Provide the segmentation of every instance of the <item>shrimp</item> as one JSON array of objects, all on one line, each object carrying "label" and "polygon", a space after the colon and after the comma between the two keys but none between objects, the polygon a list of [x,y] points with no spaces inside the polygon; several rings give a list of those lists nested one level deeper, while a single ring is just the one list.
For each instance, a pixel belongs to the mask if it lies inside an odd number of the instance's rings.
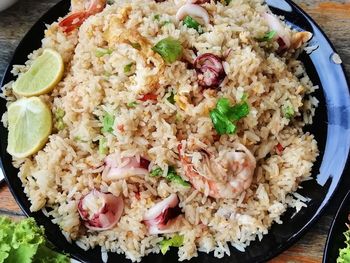
[{"label": "shrimp", "polygon": [[[243,145],[239,143],[234,143],[232,151],[231,149],[220,154],[219,153],[217,159],[212,153],[200,148],[196,151],[191,153],[185,153],[185,149],[181,149],[184,143],[179,145],[179,151],[180,159],[186,175],[194,188],[208,196],[215,198],[235,198],[251,186],[256,164],[256,160],[252,153]],[[192,163],[189,157],[200,154],[200,163],[196,162]]]},{"label": "shrimp", "polygon": [[106,0],[90,0],[90,4],[86,10],[74,12],[69,15],[62,20],[59,24],[59,25],[62,29],[64,33],[69,33],[82,25],[85,20],[92,15],[94,15],[102,11],[104,8],[106,4]]}]

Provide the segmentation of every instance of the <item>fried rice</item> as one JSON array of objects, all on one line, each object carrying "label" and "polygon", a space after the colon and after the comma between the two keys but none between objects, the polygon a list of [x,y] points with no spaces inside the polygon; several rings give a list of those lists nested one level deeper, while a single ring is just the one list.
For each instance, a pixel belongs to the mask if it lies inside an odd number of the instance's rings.
[{"label": "fried rice", "polygon": [[[135,262],[152,253],[160,253],[159,243],[179,233],[184,239],[177,252],[180,261],[197,256],[199,251],[210,253],[219,258],[230,255],[230,245],[242,252],[255,239],[261,240],[273,223],[282,224],[281,215],[290,207],[299,211],[308,201],[295,192],[303,181],[311,179],[311,170],[318,154],[317,144],[312,134],[303,131],[303,127],[311,123],[318,101],[311,94],[317,87],[312,84],[297,56],[298,51],[291,49],[281,54],[277,41],[258,41],[270,29],[262,14],[271,12],[262,0],[235,0],[228,4],[212,1],[202,5],[211,17],[201,34],[176,20],[175,15],[185,1],[168,1],[116,0],[99,13],[92,15],[74,32],[67,34],[59,26],[60,19],[47,27],[41,48],[30,54],[26,64],[15,66],[12,72],[17,76],[26,72],[34,60],[48,47],[60,53],[66,65],[64,77],[51,94],[39,96],[50,106],[53,113],[64,110],[63,127],[57,127],[58,118],[54,118],[55,128],[44,148],[29,158],[12,160],[19,169],[19,176],[31,204],[31,211],[43,211],[62,231],[67,238],[86,250],[98,246],[104,251],[116,252]],[[210,184],[198,189],[188,175],[179,144],[191,149],[193,145],[213,154],[211,158],[219,161],[222,153],[232,151],[237,143],[246,147],[252,154],[256,162],[251,184],[231,199],[210,196]],[[124,209],[118,223],[110,229],[99,231],[86,228],[78,210],[79,202],[94,189],[124,198]],[[106,178],[106,156],[117,154],[122,158],[146,158],[149,162],[148,170],[160,169],[165,176],[172,166],[180,177],[192,186],[187,187],[169,180],[164,176],[153,176],[149,173],[141,176],[129,176],[117,180]],[[177,194],[181,214],[174,232],[161,234],[150,234],[143,217],[148,210],[172,194]],[[219,98],[227,98],[233,104],[238,104],[244,98],[249,106],[249,114],[237,122],[237,132],[219,136],[213,125],[210,115]],[[204,88],[199,85],[197,70],[190,66],[199,54],[210,53],[221,58],[226,77],[216,88]],[[168,36],[181,42],[183,50],[182,58],[172,63],[166,63],[151,47]],[[9,105],[18,98],[12,91],[13,81],[2,88]],[[113,117],[113,132],[101,130],[106,113]],[[204,165],[203,155],[188,155],[192,164]],[[156,95],[156,100],[139,100],[144,93]],[[80,1],[73,1],[73,11],[84,8]],[[294,114],[292,118],[284,113],[286,105],[292,109]],[[104,153],[98,150],[102,139],[108,147]],[[125,66],[132,64],[132,74],[125,73]],[[283,23],[283,27],[292,35],[297,33]],[[102,56],[95,54],[98,49],[109,51]],[[137,48],[131,46],[132,41],[140,44]],[[7,125],[6,113],[2,120]]]}]

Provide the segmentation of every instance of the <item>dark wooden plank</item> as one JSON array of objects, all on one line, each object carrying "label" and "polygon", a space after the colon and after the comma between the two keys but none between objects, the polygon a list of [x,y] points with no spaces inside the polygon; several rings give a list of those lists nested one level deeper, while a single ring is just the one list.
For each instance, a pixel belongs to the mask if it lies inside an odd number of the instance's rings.
[{"label": "dark wooden plank", "polygon": [[21,211],[11,193],[8,188],[5,184],[3,184],[0,189],[0,215],[22,216],[24,216],[23,212]]}]

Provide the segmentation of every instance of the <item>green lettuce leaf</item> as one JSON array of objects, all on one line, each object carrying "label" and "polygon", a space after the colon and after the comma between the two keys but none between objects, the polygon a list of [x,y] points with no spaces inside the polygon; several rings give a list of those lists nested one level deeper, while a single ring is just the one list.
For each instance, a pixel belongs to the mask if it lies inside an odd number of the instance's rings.
[{"label": "green lettuce leaf", "polygon": [[337,259],[337,263],[349,263],[350,261],[350,230],[347,230],[344,234],[346,241],[345,240],[346,247],[339,250],[339,255]]},{"label": "green lettuce leaf", "polygon": [[48,247],[44,233],[43,227],[38,227],[34,219],[32,218],[28,218],[18,222],[12,222],[8,217],[0,217],[0,263],[6,262],[7,263],[34,263],[38,262],[59,263],[67,263],[70,261],[67,256],[54,251]]}]

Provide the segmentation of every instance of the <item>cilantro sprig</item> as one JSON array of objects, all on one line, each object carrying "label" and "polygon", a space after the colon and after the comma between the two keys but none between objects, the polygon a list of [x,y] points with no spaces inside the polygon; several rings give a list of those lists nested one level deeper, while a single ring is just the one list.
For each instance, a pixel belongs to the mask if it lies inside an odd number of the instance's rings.
[{"label": "cilantro sprig", "polygon": [[210,116],[213,123],[215,129],[219,135],[228,134],[234,134],[237,129],[236,122],[245,117],[249,114],[250,109],[248,104],[245,100],[242,102],[233,106],[230,106],[230,101],[226,98],[220,98],[217,103],[216,108],[210,111]]}]

